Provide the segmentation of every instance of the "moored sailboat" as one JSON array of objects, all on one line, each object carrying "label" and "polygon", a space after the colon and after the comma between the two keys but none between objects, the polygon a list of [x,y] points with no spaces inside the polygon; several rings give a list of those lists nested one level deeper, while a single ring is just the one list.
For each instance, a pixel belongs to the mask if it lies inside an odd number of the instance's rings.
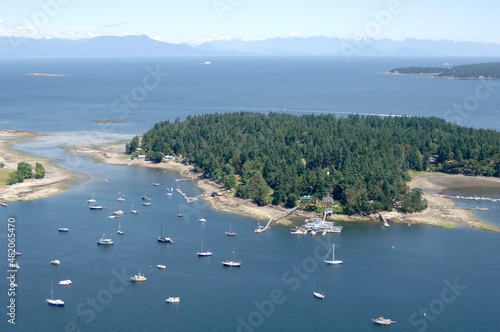
[{"label": "moored sailboat", "polygon": [[[331,265],[336,265],[341,264],[344,262],[341,260],[335,260],[334,256],[335,254],[335,243],[333,243],[332,247],[325,257],[324,262]],[[331,260],[327,258],[332,251],[332,255]]]},{"label": "moored sailboat", "polygon": [[197,252],[197,255],[201,257],[212,256],[212,252],[210,251],[203,251],[203,240],[202,243],[202,247],[201,252]]}]

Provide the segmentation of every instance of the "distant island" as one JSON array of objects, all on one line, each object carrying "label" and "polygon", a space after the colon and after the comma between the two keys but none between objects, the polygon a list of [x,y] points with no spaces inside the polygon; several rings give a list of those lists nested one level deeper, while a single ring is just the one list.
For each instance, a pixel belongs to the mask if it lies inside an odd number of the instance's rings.
[{"label": "distant island", "polygon": [[130,121],[114,120],[97,120],[99,121],[94,121],[94,123],[127,123]]},{"label": "distant island", "polygon": [[400,75],[432,75],[437,78],[458,79],[500,79],[500,62],[496,62],[494,63],[489,63],[471,64],[456,66],[450,68],[440,67],[418,67],[414,66],[410,67],[404,67],[392,69],[385,74]]},{"label": "distant island", "polygon": [[332,115],[308,115],[298,116],[276,113],[265,114],[246,112],[237,113],[209,114],[187,117],[184,121],[176,120],[157,123],[141,137],[135,136],[126,146],[126,151],[133,158],[143,155],[158,163],[168,160],[180,159],[195,166],[199,173],[223,186],[238,197],[251,199],[259,205],[273,204],[290,208],[300,204],[302,209],[319,212],[334,201],[333,212],[344,214],[367,214],[395,210],[403,212],[412,212],[424,210],[427,205],[420,189],[409,189],[407,184],[411,179],[409,172],[435,171],[454,174],[500,176],[500,133],[493,130],[480,130],[458,126],[437,118],[409,117],[387,117],[351,115],[339,119]]},{"label": "distant island", "polygon": [[56,77],[66,76],[68,75],[60,74],[56,74],[40,73],[31,73],[23,75],[26,76],[39,76]]}]

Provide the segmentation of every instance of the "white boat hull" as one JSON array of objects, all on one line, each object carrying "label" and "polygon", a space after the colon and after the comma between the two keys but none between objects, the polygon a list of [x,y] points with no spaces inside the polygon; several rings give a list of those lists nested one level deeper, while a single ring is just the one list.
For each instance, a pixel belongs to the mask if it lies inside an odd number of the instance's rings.
[{"label": "white boat hull", "polygon": [[313,292],[313,294],[316,298],[323,299],[325,298],[325,295],[318,292]]}]

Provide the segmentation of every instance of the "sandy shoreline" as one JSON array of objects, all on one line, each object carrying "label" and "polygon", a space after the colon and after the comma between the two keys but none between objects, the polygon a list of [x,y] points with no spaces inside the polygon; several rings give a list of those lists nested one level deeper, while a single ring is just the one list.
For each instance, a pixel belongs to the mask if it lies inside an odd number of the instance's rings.
[{"label": "sandy shoreline", "polygon": [[[477,228],[500,231],[500,229],[496,228],[476,219],[470,210],[458,208],[451,199],[434,195],[445,189],[465,187],[500,187],[500,178],[474,177],[436,173],[427,173],[416,176],[409,184],[410,188],[421,188],[424,192],[424,197],[428,202],[429,207],[423,212],[411,214],[405,214],[397,212],[382,213],[388,221],[413,224],[424,224],[433,226],[450,228],[460,226],[469,226]],[[227,192],[220,186],[206,179],[198,179],[199,174],[190,171],[192,167],[172,162],[159,164],[137,159],[132,161],[124,152],[124,147],[120,145],[109,145],[89,148],[80,148],[73,151],[80,153],[86,153],[92,155],[95,161],[116,165],[139,166],[157,168],[165,170],[173,170],[188,178],[197,178],[196,185],[203,190],[203,198],[215,208],[222,211],[247,215],[267,220],[282,214],[287,210],[282,207],[272,206],[258,206],[249,200],[237,198]],[[327,219],[336,221],[355,222],[378,221],[378,215],[361,216],[333,215]],[[310,217],[320,217],[318,214],[301,211],[296,212],[278,222],[282,224],[292,224],[294,219]],[[211,196],[214,191],[223,192],[222,196]]]},{"label": "sandy shoreline", "polygon": [[[396,222],[412,224],[424,224],[439,227],[450,227],[464,226],[499,231],[500,229],[478,220],[473,216],[472,211],[456,207],[453,200],[435,195],[445,189],[468,187],[500,187],[500,178],[474,177],[436,173],[426,173],[416,176],[409,184],[410,188],[422,188],[429,207],[424,211],[412,214],[404,214],[397,212],[382,213],[389,222]],[[105,145],[101,146],[73,148],[72,152],[87,154],[92,156],[94,162],[133,167],[147,167],[175,171],[183,177],[195,180],[198,187],[203,190],[202,198],[218,210],[233,213],[242,214],[267,220],[287,212],[285,208],[277,206],[258,206],[250,200],[237,198],[225,191],[222,187],[207,179],[200,179],[198,174],[191,171],[192,166],[184,165],[176,162],[156,163],[139,159],[131,160],[129,156],[125,154],[123,145]],[[4,161],[6,169],[15,170],[19,161],[33,162],[37,161],[42,163],[46,170],[46,178],[39,180],[28,180],[23,183],[5,187],[0,190],[0,202],[5,202],[41,198],[63,192],[76,181],[75,174],[63,168],[55,166],[46,159],[23,155],[9,148],[15,141],[16,137],[26,137],[37,134],[4,130],[0,130],[0,162]],[[333,215],[327,219],[334,221],[355,222],[378,221],[378,215],[361,216]],[[316,213],[297,211],[278,222],[282,224],[291,224],[298,219],[302,220],[308,217],[320,217]],[[222,196],[211,196],[214,191],[222,192]]]},{"label": "sandy shoreline", "polygon": [[15,171],[19,162],[26,162],[34,166],[37,161],[44,166],[46,173],[45,178],[41,179],[32,179],[24,180],[24,182],[0,188],[0,202],[8,202],[29,200],[42,198],[64,192],[77,181],[78,177],[73,173],[61,167],[55,166],[52,161],[45,158],[38,157],[23,153],[12,149],[12,145],[24,140],[38,136],[34,133],[0,129],[0,162],[4,163],[4,170]]}]

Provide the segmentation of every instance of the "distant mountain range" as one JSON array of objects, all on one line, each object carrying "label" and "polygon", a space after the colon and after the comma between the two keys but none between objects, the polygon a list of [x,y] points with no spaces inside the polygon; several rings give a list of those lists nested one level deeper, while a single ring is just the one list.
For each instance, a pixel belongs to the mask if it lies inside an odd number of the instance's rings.
[{"label": "distant mountain range", "polygon": [[443,40],[439,41],[408,39],[401,41],[385,39],[377,40],[373,39],[353,40],[330,37],[282,38],[275,38],[256,41],[246,41],[239,39],[210,41],[196,46],[168,43],[154,40],[144,35],[139,36],[107,36],[76,40],[60,39],[40,39],[5,37],[0,37],[0,57],[111,57],[124,56],[129,57],[152,56],[186,56],[219,55],[321,55],[344,56],[486,56],[491,57],[500,56],[500,44]]}]

